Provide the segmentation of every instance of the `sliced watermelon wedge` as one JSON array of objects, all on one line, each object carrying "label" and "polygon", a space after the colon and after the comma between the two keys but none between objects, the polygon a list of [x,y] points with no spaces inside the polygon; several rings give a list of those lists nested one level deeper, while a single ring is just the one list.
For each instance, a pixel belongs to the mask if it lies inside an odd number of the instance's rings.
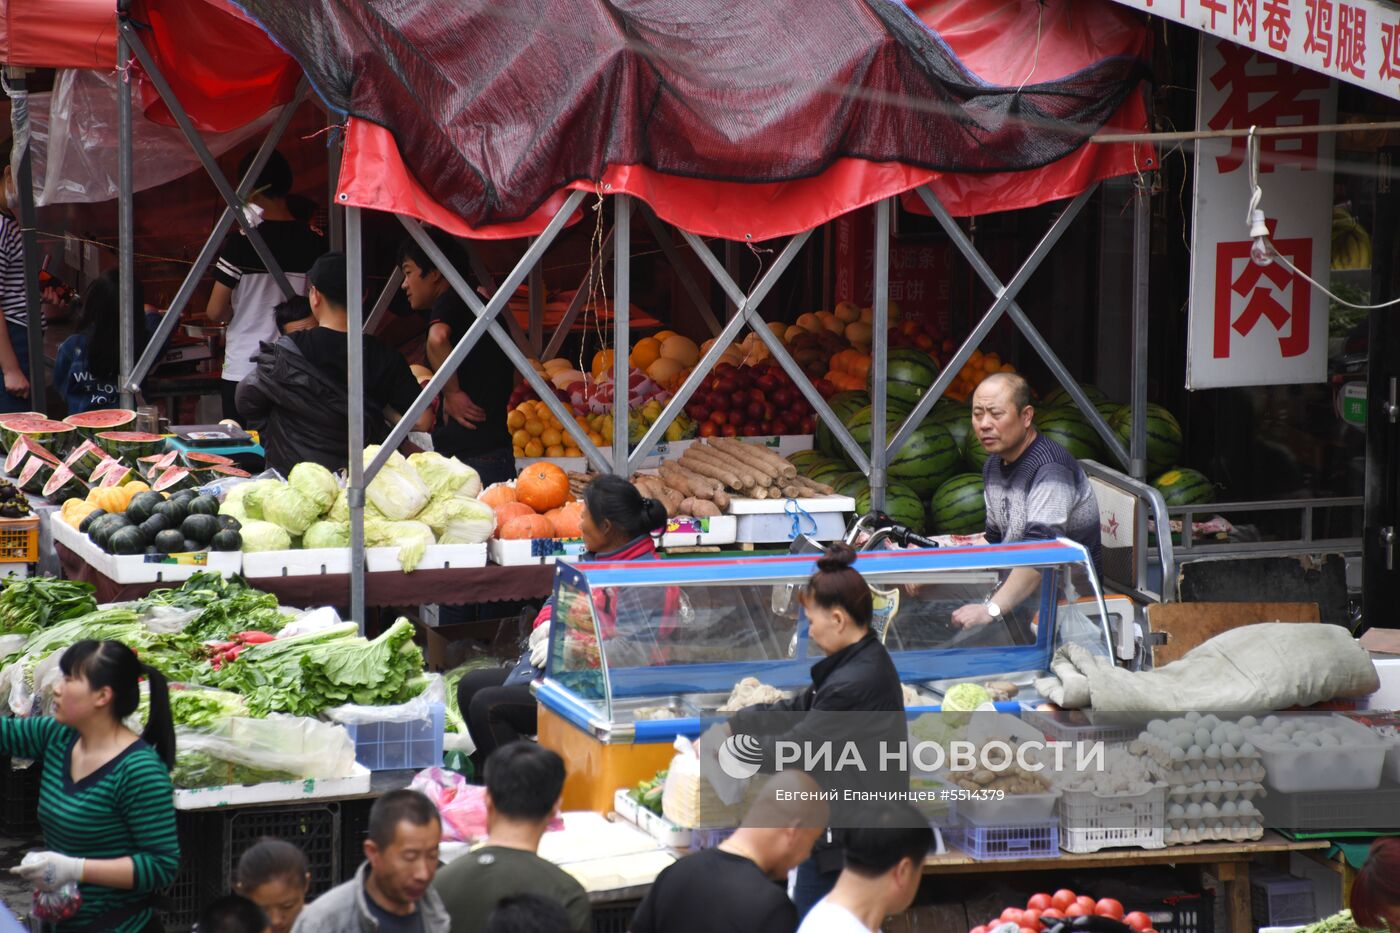
[{"label": "sliced watermelon wedge", "polygon": [[72,445],[71,439],[76,432],[75,428],[71,425],[42,418],[31,418],[0,423],[0,438],[7,450],[13,447],[20,437],[27,437],[43,446],[56,456],[60,457],[66,454]]},{"label": "sliced watermelon wedge", "polygon": [[166,438],[162,435],[143,432],[103,431],[95,435],[94,441],[113,457],[122,457],[134,460],[159,453],[166,447]]},{"label": "sliced watermelon wedge", "polygon": [[52,471],[52,474],[43,487],[43,496],[53,501],[59,501],[69,498],[86,496],[88,488],[67,466],[61,465]]},{"label": "sliced watermelon wedge", "polygon": [[138,462],[141,466],[142,471],[148,478],[157,476],[175,463],[179,456],[178,451],[173,450],[163,453],[139,458]]},{"label": "sliced watermelon wedge", "polygon": [[217,465],[211,468],[210,472],[217,475],[240,478],[251,478],[252,474],[234,465]]},{"label": "sliced watermelon wedge", "polygon": [[14,476],[26,456],[36,456],[56,466],[60,463],[59,459],[37,442],[26,436],[21,436],[11,449],[5,460],[4,468],[7,475]]},{"label": "sliced watermelon wedge", "polygon": [[186,465],[192,469],[207,469],[217,466],[230,466],[236,464],[233,459],[221,455],[195,451],[187,451],[182,455]]},{"label": "sliced watermelon wedge", "polygon": [[136,412],[123,409],[100,409],[69,415],[63,421],[73,426],[87,439],[93,439],[99,432],[116,431],[133,424],[136,419]]},{"label": "sliced watermelon wedge", "polygon": [[80,475],[85,475],[89,474],[108,459],[104,451],[90,440],[85,440],[70,453],[64,461],[74,472]]},{"label": "sliced watermelon wedge", "polygon": [[187,488],[196,488],[198,484],[194,477],[188,469],[181,467],[172,467],[165,470],[152,484],[152,490],[158,492],[172,492]]},{"label": "sliced watermelon wedge", "polygon": [[21,466],[16,482],[19,487],[28,493],[36,495],[41,492],[45,484],[56,468],[47,461],[31,454]]}]

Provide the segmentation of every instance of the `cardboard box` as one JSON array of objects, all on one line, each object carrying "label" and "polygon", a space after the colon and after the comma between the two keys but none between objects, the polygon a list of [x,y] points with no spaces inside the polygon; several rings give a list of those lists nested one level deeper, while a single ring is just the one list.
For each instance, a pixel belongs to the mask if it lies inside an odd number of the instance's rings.
[{"label": "cardboard box", "polygon": [[426,670],[441,672],[457,667],[476,655],[482,642],[490,644],[490,653],[504,661],[518,656],[518,618],[509,618],[470,622],[441,626],[416,625],[423,648]]}]

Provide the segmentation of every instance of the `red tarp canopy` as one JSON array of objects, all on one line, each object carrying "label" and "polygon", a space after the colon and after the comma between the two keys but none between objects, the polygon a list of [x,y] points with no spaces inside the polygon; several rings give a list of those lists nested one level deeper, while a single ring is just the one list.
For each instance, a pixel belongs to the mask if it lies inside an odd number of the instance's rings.
[{"label": "red tarp canopy", "polygon": [[[770,0],[743,12],[720,0],[632,0],[603,6],[594,0],[472,5],[434,0],[385,7],[358,0],[250,0],[243,11],[224,0],[137,0],[131,15],[152,28],[141,33],[189,114],[202,129],[226,130],[246,123],[289,98],[303,67],[324,100],[349,115],[338,203],[407,214],[470,237],[515,237],[539,232],[568,188],[636,195],[670,223],[702,235],[757,240],[803,231],[873,201],[928,183],[955,215],[1023,208],[1074,195],[1100,179],[1155,167],[1151,148],[1084,144],[1099,129],[1147,130],[1141,80],[1151,41],[1143,17],[1105,0],[910,0]],[[104,18],[85,0],[45,0],[43,16],[6,7],[6,42],[12,61],[105,68],[113,53],[111,0]],[[151,118],[169,120],[165,109],[137,68],[141,101]],[[52,16],[54,2],[74,7],[68,22]],[[568,28],[540,28],[546,8]]]}]

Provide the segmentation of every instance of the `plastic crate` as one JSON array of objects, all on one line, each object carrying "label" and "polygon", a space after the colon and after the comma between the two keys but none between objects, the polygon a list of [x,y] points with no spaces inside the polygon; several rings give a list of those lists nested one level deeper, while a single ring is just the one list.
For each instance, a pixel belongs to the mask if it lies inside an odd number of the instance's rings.
[{"label": "plastic crate", "polygon": [[1101,796],[1091,791],[1065,790],[1060,799],[1060,845],[1066,851],[1074,853],[1092,853],[1105,848],[1118,847],[1165,848],[1166,786],[1158,783],[1136,795]]},{"label": "plastic crate", "polygon": [[39,518],[27,518],[25,519],[0,519],[0,563],[34,563],[38,556]]},{"label": "plastic crate", "polygon": [[203,906],[213,898],[224,892],[213,875],[217,875],[216,866],[211,864],[210,851],[205,847],[206,835],[211,821],[207,814],[176,811],[177,833],[181,855],[177,875],[171,886],[161,893],[162,903],[158,910],[163,926],[168,933],[178,933],[192,929]]},{"label": "plastic crate", "polygon": [[733,828],[725,829],[696,829],[691,831],[691,839],[690,848],[692,852],[697,850],[715,848],[735,832]]},{"label": "plastic crate", "polygon": [[336,802],[312,806],[242,808],[216,814],[222,818],[221,837],[221,873],[217,882],[226,890],[241,855],[264,837],[276,838],[296,845],[305,854],[311,878],[309,898],[317,896],[344,880],[341,868],[341,807]]},{"label": "plastic crate", "polygon": [[1308,924],[1317,920],[1313,884],[1311,880],[1271,871],[1255,870],[1250,876],[1252,917],[1255,927],[1295,926]]},{"label": "plastic crate", "polygon": [[994,826],[963,824],[949,830],[951,841],[976,861],[1037,858],[1051,858],[1060,856],[1058,821],[1037,824]]},{"label": "plastic crate", "polygon": [[1214,896],[1208,893],[1172,895],[1158,900],[1124,900],[1126,911],[1142,911],[1151,919],[1153,928],[1159,933],[1214,933]]},{"label": "plastic crate", "polygon": [[445,705],[432,703],[430,718],[405,722],[389,722],[349,724],[345,727],[356,747],[356,760],[371,771],[412,769],[417,770],[442,764]]},{"label": "plastic crate", "polygon": [[24,768],[14,768],[9,757],[0,757],[0,829],[11,835],[31,835],[40,833],[37,811],[40,779],[40,765],[36,762]]},{"label": "plastic crate", "polygon": [[1303,831],[1393,829],[1400,826],[1400,786],[1383,786],[1377,790],[1341,792],[1270,793],[1256,802],[1270,828]]},{"label": "plastic crate", "polygon": [[1049,741],[1083,742],[1128,743],[1138,738],[1142,730],[1140,725],[1096,724],[1088,721],[1086,713],[1079,711],[1048,712],[1044,711],[1026,711],[1021,714],[1022,721],[1040,731]]},{"label": "plastic crate", "polygon": [[595,933],[626,933],[630,930],[632,921],[637,909],[640,905],[640,900],[622,903],[601,905],[594,906],[592,910],[592,928]]}]

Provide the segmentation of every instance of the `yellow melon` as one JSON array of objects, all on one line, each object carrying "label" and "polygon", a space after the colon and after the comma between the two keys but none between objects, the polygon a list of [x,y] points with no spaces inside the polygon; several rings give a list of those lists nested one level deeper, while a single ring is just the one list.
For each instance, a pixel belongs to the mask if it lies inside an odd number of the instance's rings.
[{"label": "yellow melon", "polygon": [[825,328],[818,315],[809,312],[801,315],[797,318],[796,325],[812,333],[819,333]]},{"label": "yellow melon", "polygon": [[647,368],[646,373],[651,380],[664,387],[672,386],[689,369],[677,360],[663,356],[655,361]]},{"label": "yellow melon", "polygon": [[699,361],[700,352],[698,346],[690,339],[679,335],[675,335],[665,339],[661,344],[660,357],[673,360],[687,368],[692,367]]},{"label": "yellow melon", "polygon": [[858,320],[860,316],[860,309],[855,303],[848,301],[842,301],[837,304],[834,312],[836,317],[847,324]]}]

